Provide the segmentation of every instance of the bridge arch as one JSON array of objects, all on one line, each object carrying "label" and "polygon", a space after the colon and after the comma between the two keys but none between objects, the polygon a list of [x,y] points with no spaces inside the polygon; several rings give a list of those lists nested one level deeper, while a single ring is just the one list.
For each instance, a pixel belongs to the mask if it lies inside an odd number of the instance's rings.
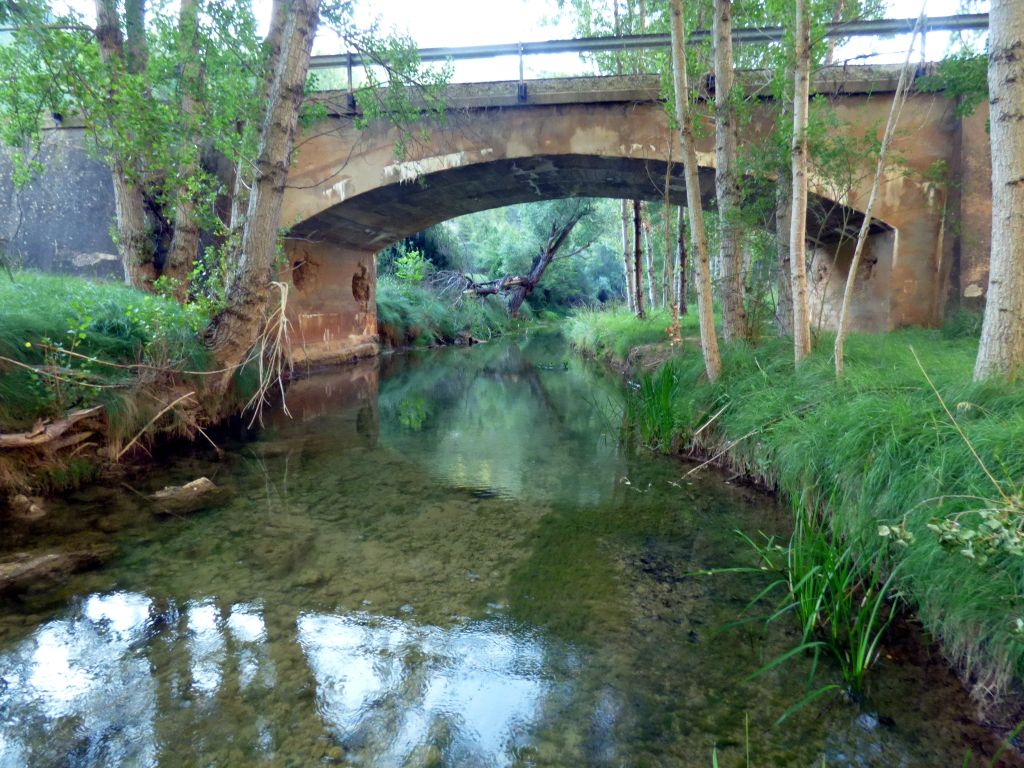
[{"label": "bridge arch", "polygon": [[[301,339],[301,357],[316,360],[371,352],[376,326],[373,293],[375,252],[417,231],[466,213],[518,203],[574,196],[663,200],[666,169],[671,161],[670,198],[677,204],[685,202],[679,144],[658,98],[656,83],[647,78],[584,78],[531,82],[525,103],[515,82],[455,87],[446,124],[411,144],[407,159],[395,159],[396,130],[380,123],[357,131],[346,93],[322,96],[329,116],[306,129],[298,143],[288,180],[282,222],[292,233],[286,249],[295,271],[294,319]],[[934,264],[936,236],[941,227],[926,189],[908,182],[905,172],[883,187],[867,263],[869,271],[853,321],[861,328],[879,329],[929,320],[904,311],[915,297],[893,290],[894,266],[908,256]],[[837,202],[812,178],[817,213],[809,228],[825,248],[859,228],[862,217],[857,208],[867,196],[867,189],[855,188]],[[711,203],[714,185],[713,127],[705,125],[698,143],[702,197]],[[849,111],[851,132],[888,114],[888,98],[857,98]],[[758,107],[741,140],[755,148],[767,140],[775,116],[771,104]],[[826,293],[845,278],[842,252],[825,274],[811,275]],[[361,299],[353,296],[353,281],[367,280],[372,290]],[[919,114],[926,122],[931,103]],[[907,108],[916,117],[913,98]]]}]

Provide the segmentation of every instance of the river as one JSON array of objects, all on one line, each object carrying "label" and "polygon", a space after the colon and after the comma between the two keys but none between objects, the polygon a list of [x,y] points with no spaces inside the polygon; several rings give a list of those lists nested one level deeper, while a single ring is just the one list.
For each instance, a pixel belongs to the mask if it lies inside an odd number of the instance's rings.
[{"label": "river", "polygon": [[[786,536],[790,513],[771,498],[709,469],[686,478],[682,463],[636,449],[624,430],[622,382],[573,356],[556,333],[536,333],[477,346],[395,356],[301,379],[289,391],[290,418],[274,412],[263,429],[227,439],[223,458],[203,449],[155,456],[152,468],[125,481],[85,489],[58,503],[36,539],[69,547],[99,540],[117,545],[117,555],[101,569],[75,576],[60,590],[0,602],[0,766],[711,766],[714,747],[723,766],[787,766],[961,766],[966,752],[992,750],[986,730],[970,723],[970,704],[945,667],[914,641],[887,648],[861,702],[834,693],[818,699],[775,728],[773,721],[811,690],[837,678],[824,660],[810,689],[811,659],[799,657],[753,679],[750,675],[799,641],[791,622],[736,621],[769,608],[746,609],[770,578],[766,573],[701,576],[700,571],[756,562],[736,532]],[[139,494],[206,475],[231,494],[221,505],[188,518],[154,519]]]}]

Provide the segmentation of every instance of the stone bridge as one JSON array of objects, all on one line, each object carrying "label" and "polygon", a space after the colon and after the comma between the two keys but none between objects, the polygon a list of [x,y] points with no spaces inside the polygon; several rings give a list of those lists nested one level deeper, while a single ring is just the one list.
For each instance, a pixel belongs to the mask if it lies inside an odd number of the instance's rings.
[{"label": "stone bridge", "polygon": [[[454,85],[449,88],[447,122],[430,129],[429,138],[413,142],[403,162],[395,159],[396,130],[380,123],[358,131],[349,93],[318,94],[328,111],[324,119],[305,128],[298,141],[286,193],[282,225],[292,230],[286,245],[293,283],[292,308],[300,359],[323,362],[365,355],[376,351],[374,253],[406,236],[452,217],[497,206],[576,195],[662,200],[667,167],[671,161],[670,196],[674,203],[686,202],[678,141],[667,120],[656,76],[557,79]],[[991,207],[990,164],[985,105],[966,120],[955,117],[952,102],[942,94],[913,93],[904,110],[894,148],[895,161],[887,172],[855,301],[854,324],[859,329],[878,330],[938,323],[951,308],[983,305],[987,279]],[[10,163],[0,152],[0,246],[29,266],[55,271],[84,271],[99,276],[121,274],[107,225],[115,216],[109,170],[83,150],[83,131],[65,128],[46,132],[43,177],[19,193],[10,182]],[[875,161],[867,156],[851,189],[831,190],[823,179],[813,179],[808,232],[814,246],[810,274],[817,317],[832,323]],[[880,135],[889,111],[897,72],[891,67],[838,67],[817,75],[813,88],[831,103],[846,136]],[[760,152],[776,117],[776,105],[765,98],[757,101],[749,124],[742,131],[742,150]],[[703,197],[713,205],[713,126],[706,119],[698,144]],[[758,73],[742,74],[748,92],[766,91]]]},{"label": "stone bridge", "polygon": [[[329,116],[305,129],[298,142],[288,182],[282,222],[294,236],[285,244],[295,286],[293,306],[302,349],[298,357],[315,362],[363,355],[375,350],[374,253],[394,242],[444,220],[480,210],[524,202],[575,196],[663,200],[667,164],[671,163],[670,196],[674,204],[686,203],[677,133],[670,128],[655,76],[630,76],[451,85],[446,123],[430,128],[429,137],[412,143],[404,160],[395,160],[396,129],[380,124],[358,131],[348,93],[319,95]],[[875,214],[853,314],[855,327],[869,331],[938,323],[951,306],[982,301],[986,283],[991,202],[986,110],[962,120],[954,116],[952,102],[941,94],[913,93],[904,109]],[[868,158],[850,189],[834,190],[823,179],[813,178],[808,231],[815,253],[810,275],[822,318],[832,322],[874,171],[874,159]],[[897,71],[891,67],[847,67],[816,76],[814,87],[832,106],[846,135],[859,138],[872,131],[879,137],[889,112]],[[742,133],[743,149],[756,152],[764,146],[776,115],[776,105],[763,98]],[[697,144],[704,202],[714,204],[714,129],[707,119]],[[757,73],[746,74],[748,92],[758,87]]]}]

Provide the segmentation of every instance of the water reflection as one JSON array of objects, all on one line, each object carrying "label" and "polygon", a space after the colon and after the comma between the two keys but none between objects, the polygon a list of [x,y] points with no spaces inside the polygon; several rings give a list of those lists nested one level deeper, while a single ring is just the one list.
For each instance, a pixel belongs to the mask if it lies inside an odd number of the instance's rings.
[{"label": "water reflection", "polygon": [[118,593],[90,596],[67,618],[47,622],[11,652],[0,656],[0,766],[152,765],[157,753],[153,726],[156,708],[156,691],[146,659],[138,653],[136,645],[146,633],[151,603],[144,595]]},{"label": "water reflection", "polygon": [[448,629],[362,614],[335,616],[316,614],[299,618],[299,637],[318,683],[318,710],[333,732],[371,765],[397,766],[445,758],[454,765],[509,765],[516,748],[525,744],[543,709],[543,703],[553,687],[569,685],[545,674],[544,647],[537,637],[503,631],[497,622],[474,622]]},{"label": "water reflection", "polygon": [[[177,746],[183,737],[174,731],[190,719],[196,728],[200,717],[224,721],[226,697],[240,695],[259,680],[267,691],[274,687],[274,666],[266,645],[268,636],[261,608],[255,603],[232,604],[225,612],[211,599],[187,602],[180,611],[168,605],[159,616],[151,599],[141,594],[121,592],[87,597],[68,617],[46,622],[11,652],[0,655],[0,713],[0,766],[49,765],[155,765],[162,746],[156,734],[163,733]],[[544,641],[537,632],[517,630],[498,618],[460,623],[450,628],[417,625],[414,621],[359,612],[348,614],[306,613],[296,619],[296,637],[316,687],[316,713],[348,760],[374,766],[433,764],[443,758],[450,765],[507,765],[528,741],[553,693],[564,699],[571,694],[572,683],[553,674]],[[253,744],[236,745],[258,758],[272,759],[280,745],[267,724],[252,731]],[[146,639],[186,662],[184,668],[146,657]],[[579,661],[571,652],[561,666],[578,667]],[[236,682],[225,680],[228,667],[236,669]],[[158,689],[165,699],[158,713]],[[321,742],[324,755],[335,754]],[[182,719],[182,710],[198,710]]]},{"label": "water reflection", "polygon": [[418,369],[414,357],[398,361],[380,388],[381,441],[407,455],[426,458],[425,466],[438,481],[453,486],[492,492],[520,500],[593,505],[609,497],[625,466],[618,434],[622,415],[621,394],[610,382],[597,380],[581,361],[567,354],[558,337],[541,337],[516,343],[491,344],[475,349],[467,365],[456,370],[443,369],[440,376]]}]

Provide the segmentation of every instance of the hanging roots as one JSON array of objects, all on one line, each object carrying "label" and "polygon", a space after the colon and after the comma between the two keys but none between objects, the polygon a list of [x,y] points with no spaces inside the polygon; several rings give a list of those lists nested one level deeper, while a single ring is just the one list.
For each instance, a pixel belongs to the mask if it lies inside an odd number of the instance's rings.
[{"label": "hanging roots", "polygon": [[270,284],[279,291],[280,299],[269,315],[257,340],[252,356],[256,360],[258,368],[258,387],[243,409],[243,413],[251,410],[253,415],[249,423],[250,428],[258,422],[262,426],[263,409],[269,402],[269,393],[275,388],[280,392],[282,409],[286,415],[291,416],[286,404],[284,382],[286,375],[292,371],[293,363],[289,333],[289,322],[286,315],[289,287],[287,283],[274,281]]}]

